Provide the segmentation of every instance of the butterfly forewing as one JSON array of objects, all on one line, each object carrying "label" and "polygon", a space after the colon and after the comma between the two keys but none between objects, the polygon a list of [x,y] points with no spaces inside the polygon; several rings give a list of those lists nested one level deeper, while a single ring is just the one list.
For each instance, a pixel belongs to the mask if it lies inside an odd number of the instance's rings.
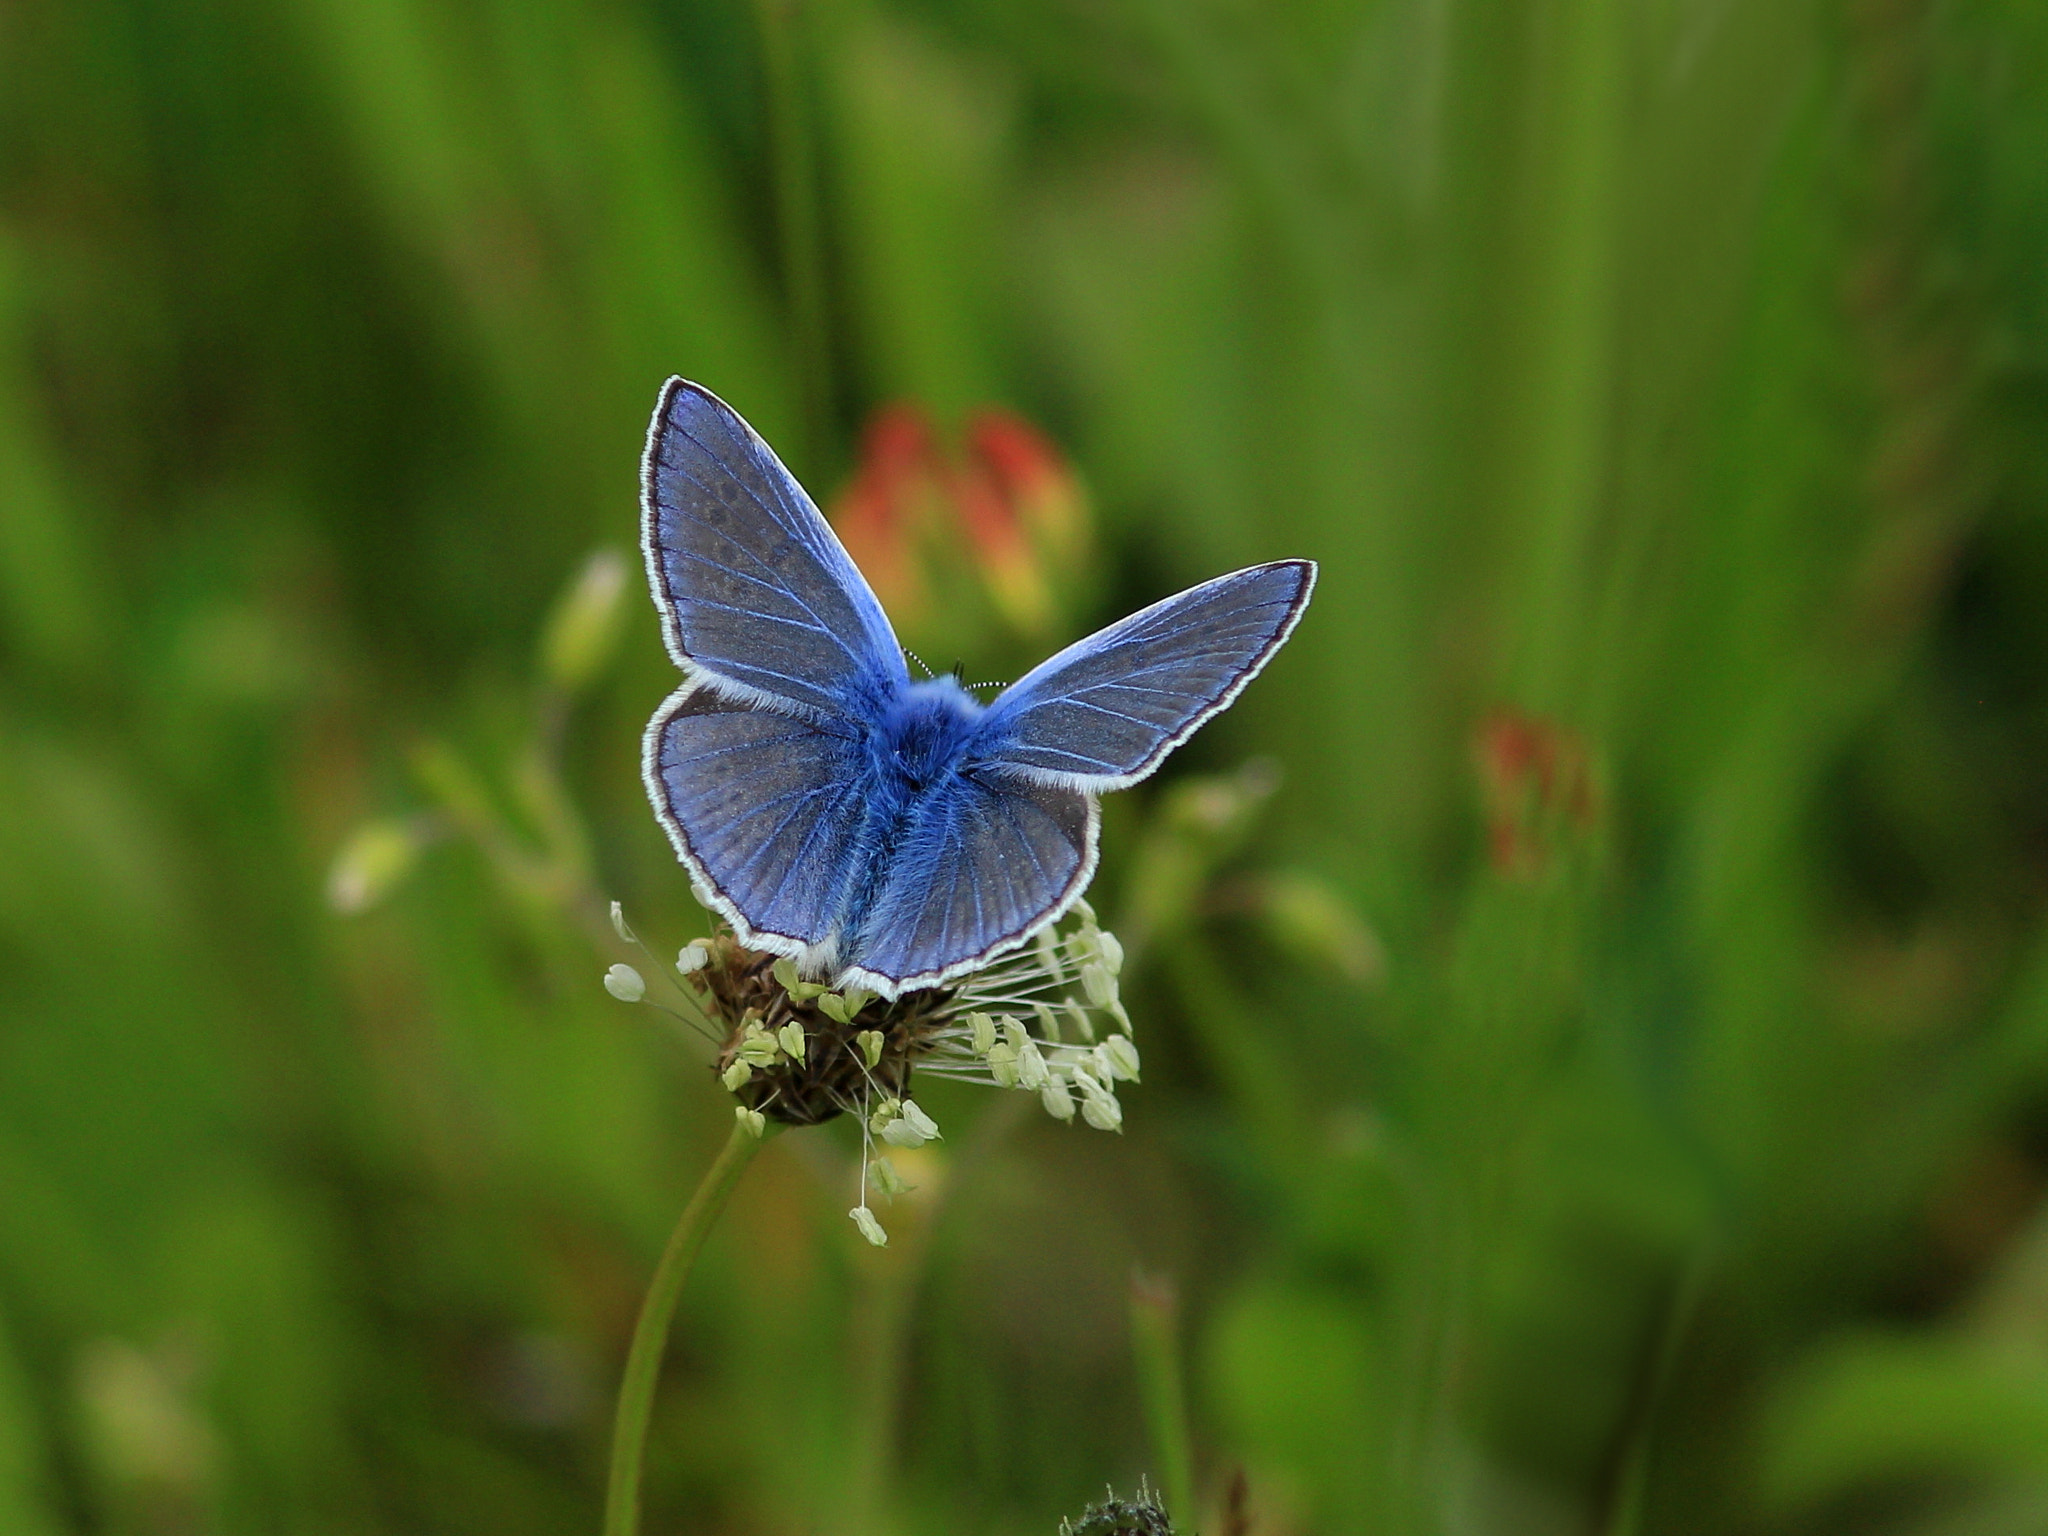
[{"label": "butterfly forewing", "polygon": [[649,572],[671,651],[685,668],[707,674],[731,696],[750,693],[831,718],[861,718],[906,674],[901,652],[879,603],[810,499],[767,445],[729,406],[696,385],[674,378],[664,389],[650,429],[643,469],[643,539]]},{"label": "butterfly forewing", "polygon": [[1284,561],[1233,572],[1159,602],[1065,649],[1000,695],[983,720],[979,756],[986,763],[1096,791],[1121,787],[1145,776],[1197,727],[1230,703],[1288,636],[1307,602],[1316,570],[1310,561]]}]

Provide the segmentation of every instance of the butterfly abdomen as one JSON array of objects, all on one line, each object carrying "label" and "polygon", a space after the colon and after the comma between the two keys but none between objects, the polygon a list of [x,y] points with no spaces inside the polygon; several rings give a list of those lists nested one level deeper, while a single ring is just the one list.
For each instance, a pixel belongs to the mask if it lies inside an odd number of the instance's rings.
[{"label": "butterfly abdomen", "polygon": [[843,966],[861,964],[864,936],[885,881],[931,865],[941,854],[931,829],[944,818],[937,814],[954,791],[982,707],[948,674],[937,678],[906,683],[881,713],[868,738],[872,794],[855,879],[839,919],[838,962]]}]

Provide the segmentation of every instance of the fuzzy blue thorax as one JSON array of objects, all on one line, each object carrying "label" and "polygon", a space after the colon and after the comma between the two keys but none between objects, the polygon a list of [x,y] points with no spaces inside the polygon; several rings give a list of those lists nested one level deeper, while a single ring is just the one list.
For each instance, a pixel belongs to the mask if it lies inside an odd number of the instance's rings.
[{"label": "fuzzy blue thorax", "polygon": [[984,707],[968,693],[950,673],[935,678],[911,681],[901,686],[885,708],[870,740],[881,768],[906,796],[915,796],[935,784],[960,763],[967,750]]}]

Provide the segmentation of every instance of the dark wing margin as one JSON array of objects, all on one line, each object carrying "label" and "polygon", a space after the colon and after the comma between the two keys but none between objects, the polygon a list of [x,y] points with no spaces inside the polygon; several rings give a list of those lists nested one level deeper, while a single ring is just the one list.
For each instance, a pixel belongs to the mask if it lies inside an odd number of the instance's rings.
[{"label": "dark wing margin", "polygon": [[643,774],[656,814],[700,890],[748,946],[812,962],[831,940],[847,898],[863,828],[867,792],[858,743],[789,714],[722,696],[700,677],[671,696],[650,722],[643,744]]},{"label": "dark wing margin", "polygon": [[1092,796],[1072,788],[968,771],[923,809],[896,850],[880,891],[853,938],[848,979],[888,996],[953,980],[1022,944],[1043,926],[1063,915],[1088,885],[1097,860],[1098,811]]},{"label": "dark wing margin", "polygon": [[857,716],[907,674],[899,646],[877,599],[814,504],[762,438],[732,408],[698,385],[672,377],[662,390],[648,433],[642,473],[642,540],[648,575],[671,655],[686,672],[705,675],[729,697],[751,697],[826,718]]},{"label": "dark wing margin", "polygon": [[1247,568],[1205,582],[1140,611],[1064,649],[1003,692],[983,717],[975,758],[989,767],[1097,793],[1123,787],[1146,777],[1194,730],[1230,704],[1292,633],[1310,599],[1317,571],[1313,561],[1287,560]]}]

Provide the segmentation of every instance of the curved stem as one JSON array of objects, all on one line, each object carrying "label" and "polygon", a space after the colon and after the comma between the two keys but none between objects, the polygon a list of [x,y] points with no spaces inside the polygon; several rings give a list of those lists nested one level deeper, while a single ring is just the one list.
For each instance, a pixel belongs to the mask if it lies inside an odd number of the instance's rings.
[{"label": "curved stem", "polygon": [[642,1306],[630,1350],[616,1410],[604,1529],[605,1536],[637,1536],[644,1449],[659,1367],[680,1292],[710,1230],[726,1204],[740,1176],[763,1142],[742,1125],[736,1125],[727,1143],[689,1201],[667,1243]]}]

